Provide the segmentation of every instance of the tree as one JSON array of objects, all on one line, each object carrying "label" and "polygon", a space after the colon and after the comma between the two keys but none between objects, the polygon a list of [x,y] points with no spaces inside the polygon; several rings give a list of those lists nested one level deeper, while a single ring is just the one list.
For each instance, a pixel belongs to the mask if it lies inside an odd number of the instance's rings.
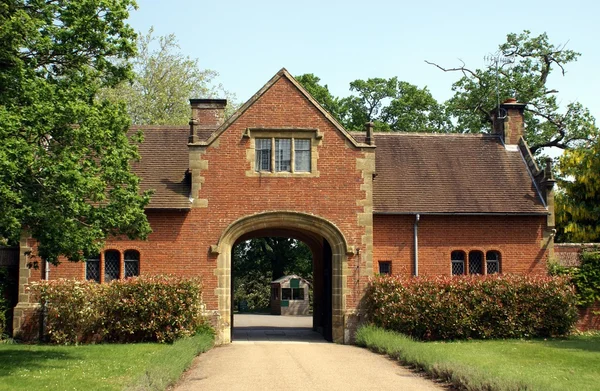
[{"label": "tree", "polygon": [[212,84],[218,73],[212,70],[200,68],[199,59],[193,59],[179,52],[180,47],[174,34],[155,38],[152,27],[147,34],[139,36],[137,42],[138,53],[132,60],[134,75],[133,81],[124,81],[115,88],[103,89],[101,96],[114,101],[123,100],[126,104],[133,123],[141,125],[180,125],[189,123],[190,113],[189,98],[227,97],[229,101],[226,114],[231,114],[235,109],[235,95],[224,90],[220,84],[216,86]]},{"label": "tree", "polygon": [[136,5],[132,0],[84,0],[78,1],[56,0],[8,0],[0,3],[0,211],[0,239],[5,242],[16,242],[24,228],[39,242],[38,253],[43,259],[56,264],[62,255],[75,262],[97,252],[109,234],[145,238],[151,230],[142,209],[149,201],[149,193],[139,194],[139,180],[130,170],[129,161],[138,157],[136,143],[141,138],[134,134],[130,140],[127,135],[130,122],[124,106],[95,98],[101,88],[114,86],[131,77],[131,70],[126,61],[135,53],[135,32],[125,23],[129,10]]},{"label": "tree", "polygon": [[337,119],[347,129],[353,131],[362,131],[366,122],[373,122],[377,131],[406,131],[445,132],[451,124],[445,119],[444,107],[435,100],[427,88],[421,88],[404,81],[398,81],[397,76],[389,79],[377,78],[372,78],[365,80],[358,79],[350,83],[350,90],[356,94],[345,98],[337,98],[332,96],[327,87],[319,84],[320,79],[312,74],[305,74],[296,78],[317,101]]},{"label": "tree", "polygon": [[556,239],[562,241],[587,242],[600,242],[600,142],[598,138],[583,147],[566,151],[560,159],[559,165],[560,177],[560,190],[557,194],[556,200],[557,210],[557,224],[559,231]]},{"label": "tree", "polygon": [[566,65],[577,60],[580,54],[566,48],[566,45],[552,45],[545,33],[533,38],[526,30],[520,34],[508,34],[506,42],[501,45],[490,66],[484,69],[471,70],[463,64],[455,68],[448,68],[426,61],[446,72],[460,72],[464,76],[453,85],[454,96],[447,102],[448,115],[454,119],[455,131],[463,133],[475,133],[488,132],[492,123],[491,113],[499,103],[508,98],[515,97],[521,102],[527,104],[525,111],[526,134],[525,138],[534,154],[546,147],[572,148],[592,139],[595,135],[594,119],[589,110],[577,102],[569,103],[563,111],[557,100],[558,91],[550,86],[552,71],[559,70],[564,77]]}]

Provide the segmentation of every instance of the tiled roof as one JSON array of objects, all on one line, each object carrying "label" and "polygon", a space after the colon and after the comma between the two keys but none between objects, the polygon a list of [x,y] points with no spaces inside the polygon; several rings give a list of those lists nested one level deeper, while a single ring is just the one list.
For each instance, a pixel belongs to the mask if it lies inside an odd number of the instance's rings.
[{"label": "tiled roof", "polygon": [[[387,213],[494,214],[546,214],[547,212],[534,185],[520,152],[506,150],[498,136],[490,135],[432,134],[393,132],[395,133],[375,133],[376,155],[376,176],[374,180],[374,213]],[[352,134],[360,141],[360,134]]]},{"label": "tiled roof", "polygon": [[144,141],[139,147],[141,160],[132,164],[133,171],[142,179],[141,184],[141,190],[155,189],[147,209],[191,209],[190,194],[190,186],[187,176],[189,161],[188,143],[189,127],[153,126],[132,126],[132,131],[141,130],[144,135]]}]

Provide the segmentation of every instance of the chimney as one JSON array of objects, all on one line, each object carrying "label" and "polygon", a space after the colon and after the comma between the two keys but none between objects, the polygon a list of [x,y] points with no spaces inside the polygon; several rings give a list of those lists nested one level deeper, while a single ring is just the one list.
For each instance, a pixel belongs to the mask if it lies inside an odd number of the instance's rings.
[{"label": "chimney", "polygon": [[373,132],[374,124],[373,122],[367,122],[365,125],[366,134],[365,143],[369,145],[374,145],[374,136]]},{"label": "chimney", "polygon": [[197,132],[204,130],[216,130],[224,121],[224,113],[227,103],[227,99],[190,99],[191,111],[191,118],[189,122],[190,128],[190,132],[189,143],[195,143],[201,140]]},{"label": "chimney", "polygon": [[520,137],[524,136],[524,109],[526,105],[522,103],[518,103],[515,98],[510,98],[500,105],[499,109],[495,109],[491,114],[493,119],[493,133],[498,134],[503,138],[505,145],[518,145]]}]

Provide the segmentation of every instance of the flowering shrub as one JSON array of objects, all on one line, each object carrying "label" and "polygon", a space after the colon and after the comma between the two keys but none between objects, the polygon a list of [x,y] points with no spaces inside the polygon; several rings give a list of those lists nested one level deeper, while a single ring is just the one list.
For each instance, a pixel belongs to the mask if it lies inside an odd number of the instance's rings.
[{"label": "flowering shrub", "polygon": [[374,279],[369,286],[366,297],[368,316],[374,324],[385,329],[397,331],[424,340],[542,337],[567,334],[577,320],[576,297],[573,288],[565,278],[510,275],[494,275],[490,276],[457,276],[408,278],[383,276]]},{"label": "flowering shrub", "polygon": [[47,320],[46,331],[52,343],[83,343],[107,341],[120,342],[130,342],[149,341],[170,342],[180,337],[191,335],[205,322],[201,316],[202,304],[202,285],[198,279],[188,279],[166,276],[144,276],[125,280],[115,280],[107,284],[99,284],[87,281],[65,280],[44,281],[32,284],[31,289],[37,296],[41,304],[46,306]]}]

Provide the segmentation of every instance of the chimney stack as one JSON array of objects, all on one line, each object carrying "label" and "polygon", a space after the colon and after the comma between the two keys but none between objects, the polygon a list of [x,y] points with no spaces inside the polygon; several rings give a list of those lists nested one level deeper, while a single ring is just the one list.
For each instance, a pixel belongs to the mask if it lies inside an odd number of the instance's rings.
[{"label": "chimney stack", "polygon": [[524,136],[524,109],[526,105],[522,103],[518,103],[515,98],[509,98],[501,104],[499,109],[495,109],[492,113],[493,123],[493,132],[500,135],[503,138],[505,145],[518,145],[520,137]]},{"label": "chimney stack", "polygon": [[216,130],[224,121],[224,114],[227,103],[227,99],[190,99],[191,111],[191,118],[189,122],[190,128],[190,132],[189,143],[195,143],[201,140],[197,132],[204,130]]},{"label": "chimney stack", "polygon": [[366,134],[365,143],[369,145],[374,145],[374,133],[373,135],[374,123],[372,122],[367,122],[365,125]]}]

